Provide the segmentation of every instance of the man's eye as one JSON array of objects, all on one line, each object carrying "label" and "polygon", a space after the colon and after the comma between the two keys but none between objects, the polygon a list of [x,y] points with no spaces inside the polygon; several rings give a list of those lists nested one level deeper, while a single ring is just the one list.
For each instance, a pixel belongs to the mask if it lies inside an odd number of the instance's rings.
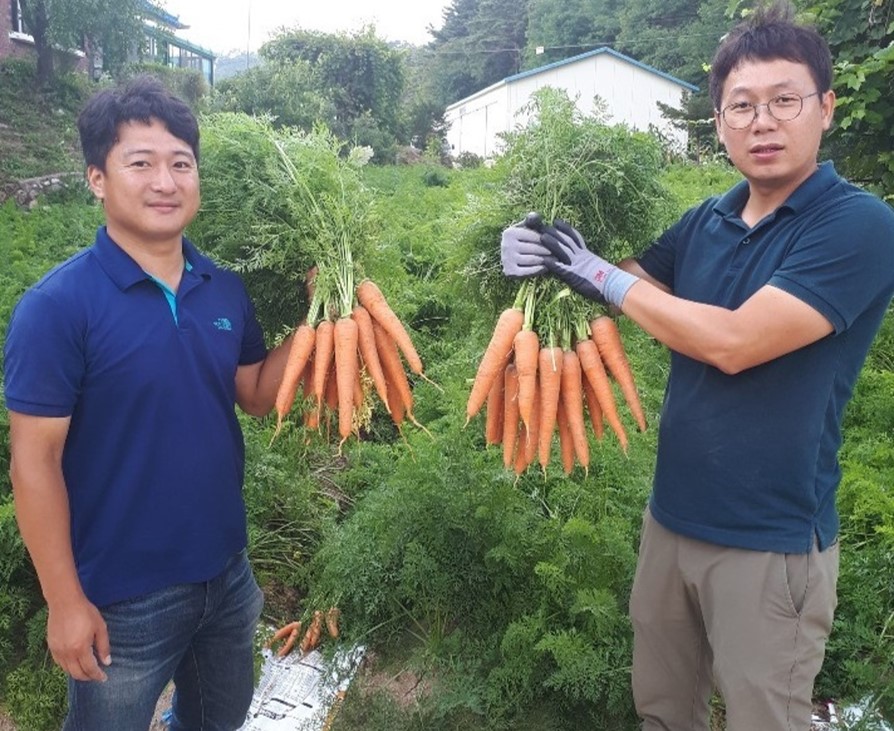
[{"label": "man's eye", "polygon": [[776,97],[773,101],[774,105],[783,107],[790,106],[794,106],[798,104],[801,99],[796,95],[785,94]]},{"label": "man's eye", "polygon": [[748,102],[733,102],[727,106],[727,111],[734,113],[741,113],[751,111],[752,105]]}]

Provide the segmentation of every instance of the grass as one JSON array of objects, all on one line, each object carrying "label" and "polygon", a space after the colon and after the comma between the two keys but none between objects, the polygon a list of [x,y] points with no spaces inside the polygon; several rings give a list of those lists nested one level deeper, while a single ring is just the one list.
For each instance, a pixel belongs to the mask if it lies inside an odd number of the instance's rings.
[{"label": "grass", "polygon": [[34,90],[35,67],[32,62],[16,59],[8,59],[0,62],[0,186],[11,182],[49,174],[80,171],[83,167],[80,157],[76,124],[77,112],[89,92],[86,80],[73,75],[61,77],[50,90],[39,92]]}]

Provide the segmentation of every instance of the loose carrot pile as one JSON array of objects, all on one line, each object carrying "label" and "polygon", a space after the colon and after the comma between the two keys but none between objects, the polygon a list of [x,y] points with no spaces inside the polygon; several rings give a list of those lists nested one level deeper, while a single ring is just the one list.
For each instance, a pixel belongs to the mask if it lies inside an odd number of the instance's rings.
[{"label": "loose carrot pile", "polygon": [[306,629],[302,621],[296,621],[290,622],[276,630],[264,645],[271,650],[276,643],[282,643],[276,651],[277,657],[285,657],[297,646],[302,655],[309,653],[321,645],[324,625],[330,638],[337,639],[339,635],[340,610],[336,607],[332,607],[325,612],[318,610],[314,611]]},{"label": "loose carrot pile", "polygon": [[[339,283],[341,309],[327,306],[318,283],[314,280],[308,319],[298,325],[293,335],[283,378],[277,394],[275,406],[277,421],[273,439],[279,434],[287,417],[298,402],[303,409],[304,426],[318,431],[332,417],[336,418],[340,446],[353,434],[357,433],[368,409],[367,397],[373,389],[399,429],[406,420],[419,425],[413,413],[414,399],[403,361],[415,375],[425,378],[422,361],[405,327],[386,300],[380,289],[372,280],[365,279],[353,291]],[[327,311],[335,311],[336,315],[326,315]],[[297,399],[300,388],[303,398]]]},{"label": "loose carrot pile", "polygon": [[467,401],[466,424],[482,409],[486,408],[486,444],[501,447],[504,466],[520,475],[537,461],[544,473],[550,461],[557,436],[564,473],[569,474],[577,462],[587,471],[590,463],[589,440],[585,423],[586,414],[596,439],[602,440],[607,423],[626,454],[629,441],[618,411],[611,380],[616,382],[640,430],[645,430],[646,422],[631,369],[616,324],[610,316],[602,315],[576,322],[573,335],[569,326],[559,335],[552,334],[542,339],[534,329],[533,315],[536,299],[536,283],[529,282],[522,285],[514,305],[501,313],[481,360]]}]

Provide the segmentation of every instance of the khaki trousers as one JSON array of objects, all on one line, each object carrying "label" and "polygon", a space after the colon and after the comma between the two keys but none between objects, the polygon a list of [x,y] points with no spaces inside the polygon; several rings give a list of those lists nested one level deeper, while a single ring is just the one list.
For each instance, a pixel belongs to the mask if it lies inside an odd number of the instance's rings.
[{"label": "khaki trousers", "polygon": [[709,731],[709,702],[715,687],[725,702],[727,731],[808,731],[811,724],[813,682],[821,667],[837,600],[838,542],[821,553],[815,546],[810,554],[782,554],[727,548],[683,537],[660,526],[647,510],[644,520],[638,564],[629,606],[634,629],[633,690],[637,712],[643,720],[643,731]]}]

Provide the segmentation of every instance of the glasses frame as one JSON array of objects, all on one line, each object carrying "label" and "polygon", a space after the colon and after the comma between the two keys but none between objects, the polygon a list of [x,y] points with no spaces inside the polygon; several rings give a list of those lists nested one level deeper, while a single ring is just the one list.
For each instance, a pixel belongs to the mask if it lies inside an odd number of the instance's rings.
[{"label": "glasses frame", "polygon": [[[788,92],[777,96],[764,103],[746,103],[752,110],[752,117],[747,123],[740,126],[735,126],[728,121],[726,113],[732,107],[741,102],[734,102],[726,106],[718,112],[723,121],[730,129],[737,130],[746,129],[752,125],[758,116],[758,109],[762,107],[766,107],[768,115],[778,122],[789,122],[799,117],[803,110],[804,106],[804,100],[814,96],[820,97],[824,93],[819,91],[815,91],[806,95],[801,95],[794,92]],[[780,119],[774,114],[770,105],[779,98],[786,96],[794,96],[800,98],[800,107],[795,115],[786,119]]]}]

